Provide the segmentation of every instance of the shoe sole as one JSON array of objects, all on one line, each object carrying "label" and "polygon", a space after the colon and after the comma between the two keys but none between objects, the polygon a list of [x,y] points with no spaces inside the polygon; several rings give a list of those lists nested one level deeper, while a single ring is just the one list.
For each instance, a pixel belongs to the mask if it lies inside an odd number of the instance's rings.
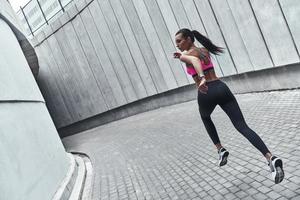
[{"label": "shoe sole", "polygon": [[275,180],[275,184],[277,184],[281,182],[284,178],[283,164],[281,160],[277,160],[276,162],[275,160],[275,169],[276,173]]},{"label": "shoe sole", "polygon": [[220,167],[223,166],[227,164],[227,159],[229,155],[229,152],[225,152],[223,156],[223,158],[219,165]]}]

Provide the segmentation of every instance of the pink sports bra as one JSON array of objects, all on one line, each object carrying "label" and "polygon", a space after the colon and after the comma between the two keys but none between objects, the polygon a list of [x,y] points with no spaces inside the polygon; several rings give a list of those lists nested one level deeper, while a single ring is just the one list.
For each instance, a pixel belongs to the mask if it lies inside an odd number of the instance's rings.
[{"label": "pink sports bra", "polygon": [[[209,58],[209,63],[207,64],[204,63],[204,60],[200,60],[203,72],[204,71],[214,68],[212,67],[214,67],[212,61],[211,62],[211,58],[209,55],[208,60]],[[196,76],[197,74],[197,73],[193,66],[191,65],[186,65],[186,69],[187,73],[191,75],[192,76]]]}]

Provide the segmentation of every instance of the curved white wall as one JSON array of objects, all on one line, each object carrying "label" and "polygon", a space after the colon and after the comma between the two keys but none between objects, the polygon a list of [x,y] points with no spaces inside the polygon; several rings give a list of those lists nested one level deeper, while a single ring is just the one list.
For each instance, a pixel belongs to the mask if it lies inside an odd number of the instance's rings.
[{"label": "curved white wall", "polygon": [[1,19],[0,24],[1,28],[0,37],[5,39],[0,39],[0,60],[1,66],[0,71],[1,77],[0,92],[1,90],[0,99],[3,100],[27,100],[44,101],[42,96],[37,86],[34,78],[24,56],[17,39],[11,29],[6,22]]},{"label": "curved white wall", "polygon": [[[44,200],[51,199],[60,185],[66,174],[69,166],[69,160],[45,105],[44,99],[41,94],[15,34],[10,27],[7,22],[8,17],[3,20],[3,8],[9,8],[6,1],[0,0],[0,8],[0,72],[0,159],[0,200]],[[8,11],[5,13],[12,13]]]}]

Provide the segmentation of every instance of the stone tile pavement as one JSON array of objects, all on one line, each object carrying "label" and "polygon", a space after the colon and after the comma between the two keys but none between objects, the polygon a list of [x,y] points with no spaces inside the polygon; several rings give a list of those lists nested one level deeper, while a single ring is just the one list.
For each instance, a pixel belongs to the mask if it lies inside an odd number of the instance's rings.
[{"label": "stone tile pavement", "polygon": [[270,179],[269,169],[263,156],[242,136],[237,132],[224,112],[218,106],[214,112],[212,118],[219,133],[220,138],[223,144],[230,152],[228,164],[221,168],[217,166],[218,155],[204,128],[198,113],[197,102],[193,101],[166,107],[140,114],[95,128],[63,139],[67,151],[79,151],[88,154],[91,158],[95,174],[93,189],[93,199],[110,200],[121,199],[140,200],[144,199],[163,200],[187,200],[226,199],[230,200],[239,199],[248,200],[253,199],[257,200],[272,199],[284,200],[285,199],[300,200],[300,90],[270,92],[235,95],[236,96],[249,126],[257,132],[265,142],[271,151],[283,159],[286,176],[282,183],[275,185]]}]

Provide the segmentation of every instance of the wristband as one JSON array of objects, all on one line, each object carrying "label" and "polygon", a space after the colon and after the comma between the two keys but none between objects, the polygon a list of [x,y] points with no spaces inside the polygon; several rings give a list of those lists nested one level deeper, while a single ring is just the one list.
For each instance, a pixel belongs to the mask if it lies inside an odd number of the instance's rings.
[{"label": "wristband", "polygon": [[197,76],[201,79],[205,77],[202,73],[201,75],[199,75]]}]

